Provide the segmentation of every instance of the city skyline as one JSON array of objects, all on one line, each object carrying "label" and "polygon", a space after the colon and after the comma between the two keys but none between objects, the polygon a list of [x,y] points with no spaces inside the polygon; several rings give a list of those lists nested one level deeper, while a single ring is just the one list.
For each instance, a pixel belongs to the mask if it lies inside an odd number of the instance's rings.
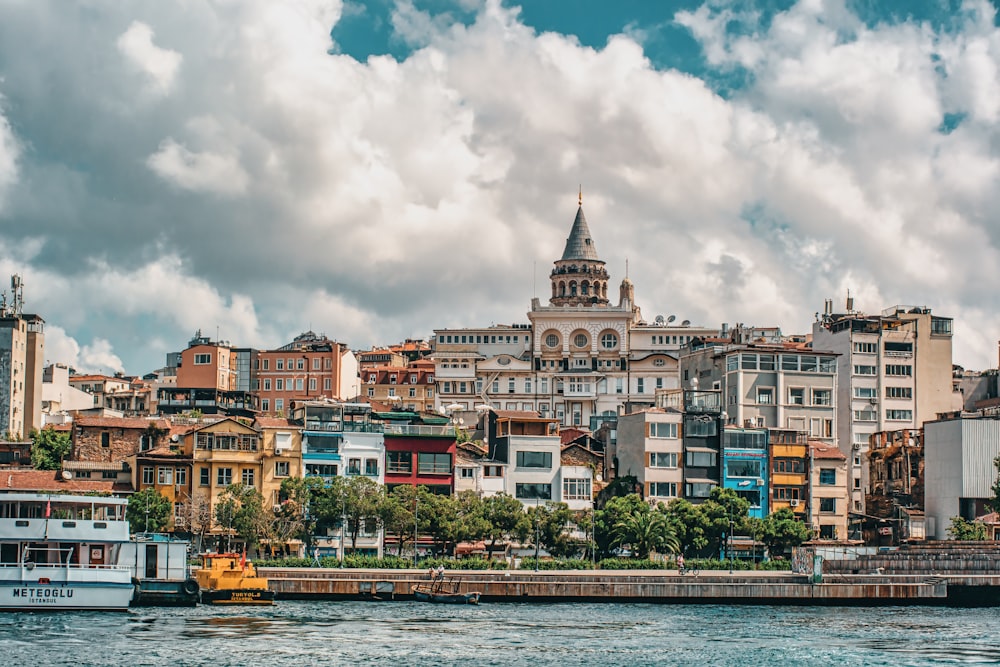
[{"label": "city skyline", "polygon": [[898,303],[926,306],[955,321],[955,362],[971,369],[995,367],[1000,301],[994,293],[1000,229],[990,217],[1000,176],[994,138],[1000,113],[1000,38],[990,3],[906,3],[883,13],[844,2],[744,3],[731,8],[691,1],[667,10],[636,3],[582,3],[578,12],[491,2],[247,3],[192,8],[133,4],[80,8],[42,2],[0,8],[0,272],[24,276],[25,309],[46,319],[47,359],[94,371],[142,373],[162,366],[165,353],[180,350],[197,329],[236,344],[271,350],[308,328],[359,349],[432,334],[432,329],[526,322],[531,296],[546,299],[548,274],[567,237],[582,183],[584,210],[614,286],[628,273],[647,321],[660,314],[710,327],[741,322],[805,334],[827,297],[841,305],[849,288],[858,309],[872,314]]}]

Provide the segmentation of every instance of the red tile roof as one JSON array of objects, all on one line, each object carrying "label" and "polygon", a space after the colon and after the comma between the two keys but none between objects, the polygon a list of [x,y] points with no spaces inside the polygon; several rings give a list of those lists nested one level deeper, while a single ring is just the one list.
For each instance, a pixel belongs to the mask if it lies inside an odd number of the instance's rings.
[{"label": "red tile roof", "polygon": [[72,479],[68,480],[63,479],[60,471],[41,471],[35,470],[17,471],[0,471],[0,493],[5,491],[78,493],[85,492],[132,493],[131,484],[124,484],[111,480]]},{"label": "red tile roof", "polygon": [[74,425],[82,427],[110,428],[129,429],[138,429],[143,430],[152,425],[165,430],[170,428],[171,424],[166,420],[161,419],[157,420],[152,420],[138,417],[128,418],[106,417],[77,417],[74,421]]},{"label": "red tile roof", "polygon": [[257,416],[254,421],[254,425],[259,428],[287,428],[296,427],[296,424],[285,418],[262,416]]},{"label": "red tile roof", "polygon": [[810,446],[813,458],[819,459],[836,460],[846,460],[847,458],[837,447],[816,441],[808,441]]}]

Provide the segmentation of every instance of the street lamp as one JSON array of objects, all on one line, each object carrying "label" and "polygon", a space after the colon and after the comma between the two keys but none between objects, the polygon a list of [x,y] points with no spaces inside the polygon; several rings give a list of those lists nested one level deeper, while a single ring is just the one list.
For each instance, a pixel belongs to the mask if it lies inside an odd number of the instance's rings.
[{"label": "street lamp", "polygon": [[419,495],[415,488],[414,509],[414,535],[413,558],[413,564],[415,570],[417,568],[418,552],[418,515]]},{"label": "street lamp", "polygon": [[539,537],[540,533],[539,518],[540,515],[539,510],[539,503],[540,499],[536,498],[535,507],[536,511],[534,519],[535,529],[535,551],[534,568],[536,572],[539,571],[539,559],[540,555],[539,546]]}]

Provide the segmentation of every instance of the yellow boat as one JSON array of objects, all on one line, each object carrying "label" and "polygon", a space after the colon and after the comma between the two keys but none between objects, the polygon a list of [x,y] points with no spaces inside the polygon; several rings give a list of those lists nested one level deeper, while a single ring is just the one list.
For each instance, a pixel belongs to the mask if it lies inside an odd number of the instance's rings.
[{"label": "yellow boat", "polygon": [[245,557],[238,554],[203,554],[203,566],[195,573],[201,592],[201,603],[207,604],[250,605],[274,605],[275,593],[268,589],[268,579],[258,576],[255,567]]}]

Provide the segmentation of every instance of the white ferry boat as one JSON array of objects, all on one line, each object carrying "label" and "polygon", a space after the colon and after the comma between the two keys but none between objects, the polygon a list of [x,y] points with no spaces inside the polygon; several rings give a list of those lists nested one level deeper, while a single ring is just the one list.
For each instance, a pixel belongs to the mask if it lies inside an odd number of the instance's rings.
[{"label": "white ferry boat", "polygon": [[129,526],[125,517],[127,500],[113,497],[24,493],[0,494],[0,610],[127,610],[134,593],[131,568],[121,561],[123,545],[129,542]]}]

